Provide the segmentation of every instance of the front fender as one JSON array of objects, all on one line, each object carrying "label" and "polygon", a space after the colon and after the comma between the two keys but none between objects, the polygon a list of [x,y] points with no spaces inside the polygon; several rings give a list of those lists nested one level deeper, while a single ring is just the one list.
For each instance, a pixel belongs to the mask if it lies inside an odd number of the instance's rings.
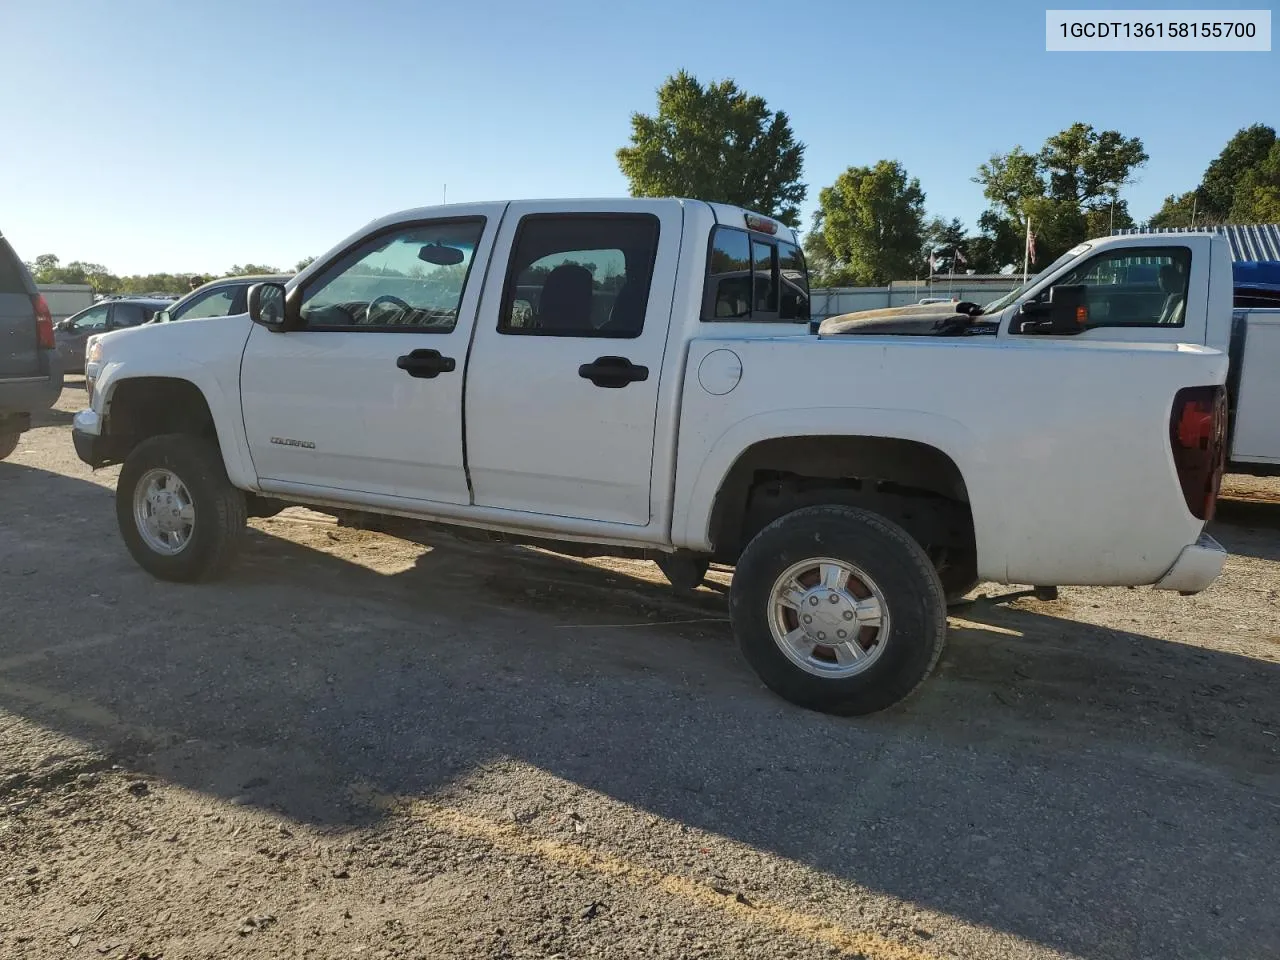
[{"label": "front fender", "polygon": [[133,329],[105,338],[91,406],[104,428],[109,419],[112,396],[122,382],[142,378],[162,378],[187,381],[200,390],[210,410],[229,479],[237,488],[257,490],[257,481],[245,436],[239,389],[240,360],[251,325],[247,316],[193,320]]},{"label": "front fender", "polygon": [[[942,415],[891,409],[833,407],[829,408],[795,408],[762,412],[733,423],[713,438],[694,429],[682,434],[673,522],[674,545],[704,552],[712,549],[712,511],[718,493],[737,460],[751,447],[766,440],[811,436],[870,437],[907,440],[931,446],[947,455],[955,464],[966,484],[973,516],[980,575],[992,579],[1003,579],[1006,569],[1005,539],[997,508],[988,486],[980,482],[985,466],[978,443],[966,426]],[[686,470],[686,464],[697,464],[696,468]]]}]

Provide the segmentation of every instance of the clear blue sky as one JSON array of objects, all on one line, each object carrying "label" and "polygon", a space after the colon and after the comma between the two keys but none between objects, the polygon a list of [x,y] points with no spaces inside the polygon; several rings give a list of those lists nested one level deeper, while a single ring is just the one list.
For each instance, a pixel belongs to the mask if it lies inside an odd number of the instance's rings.
[{"label": "clear blue sky", "polygon": [[445,182],[450,200],[626,194],[613,152],[628,139],[631,111],[652,109],[661,79],[683,66],[705,80],[731,77],[789,115],[806,152],[806,222],[819,190],[847,166],[895,157],[923,184],[930,213],[974,222],[985,203],[971,178],[979,162],[1018,143],[1035,149],[1050,134],[1078,120],[1143,138],[1152,159],[1126,194],[1136,217],[1150,216],[1165,194],[1193,187],[1206,164],[1238,128],[1256,122],[1279,123],[1280,54],[1049,54],[1044,51],[1044,4],[907,2],[649,0],[645,3],[488,0],[259,0],[1,0],[0,228],[26,260],[46,252],[104,264],[117,273],[220,270],[247,261],[283,266],[322,252],[370,219],[398,209],[439,202]]}]

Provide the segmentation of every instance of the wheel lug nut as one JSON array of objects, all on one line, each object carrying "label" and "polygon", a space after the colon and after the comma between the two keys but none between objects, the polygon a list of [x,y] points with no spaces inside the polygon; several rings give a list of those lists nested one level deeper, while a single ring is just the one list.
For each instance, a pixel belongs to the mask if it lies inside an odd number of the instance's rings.
[{"label": "wheel lug nut", "polygon": [[846,610],[843,615],[844,620],[851,620],[855,617],[853,611]]},{"label": "wheel lug nut", "polygon": [[817,605],[819,601],[817,597],[816,596],[810,598],[810,604],[813,605]]},{"label": "wheel lug nut", "polygon": [[829,597],[829,601],[834,604],[839,602],[839,598],[836,594],[832,593]]},{"label": "wheel lug nut", "polygon": [[806,623],[811,623],[812,621],[812,617],[808,615],[803,616],[803,621]]},{"label": "wheel lug nut", "polygon": [[819,630],[818,635],[818,639],[821,640],[825,640],[825,633]]},{"label": "wheel lug nut", "polygon": [[847,636],[847,632],[844,630],[839,630],[836,635],[841,639],[845,639]]}]

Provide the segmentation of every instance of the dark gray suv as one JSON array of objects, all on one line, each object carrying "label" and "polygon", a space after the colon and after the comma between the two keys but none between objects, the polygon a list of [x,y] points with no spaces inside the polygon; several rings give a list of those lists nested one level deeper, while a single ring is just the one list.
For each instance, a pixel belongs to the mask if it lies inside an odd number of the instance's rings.
[{"label": "dark gray suv", "polygon": [[52,407],[61,392],[63,379],[62,364],[57,352],[50,310],[22,262],[5,239],[0,235],[0,459],[7,457],[16,449],[21,434],[31,428],[31,413]]}]

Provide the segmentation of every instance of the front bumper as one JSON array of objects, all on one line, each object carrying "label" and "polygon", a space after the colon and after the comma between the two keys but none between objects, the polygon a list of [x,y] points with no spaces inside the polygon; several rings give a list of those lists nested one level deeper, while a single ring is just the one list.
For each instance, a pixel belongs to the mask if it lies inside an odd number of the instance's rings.
[{"label": "front bumper", "polygon": [[97,413],[90,408],[79,412],[74,416],[72,437],[75,450],[79,458],[88,465],[95,468],[109,461],[104,452],[104,439],[101,435],[101,420]]},{"label": "front bumper", "polygon": [[1228,553],[1213,537],[1202,533],[1196,543],[1185,547],[1170,570],[1154,585],[1156,589],[1177,591],[1184,594],[1198,593],[1210,586],[1222,572]]}]

